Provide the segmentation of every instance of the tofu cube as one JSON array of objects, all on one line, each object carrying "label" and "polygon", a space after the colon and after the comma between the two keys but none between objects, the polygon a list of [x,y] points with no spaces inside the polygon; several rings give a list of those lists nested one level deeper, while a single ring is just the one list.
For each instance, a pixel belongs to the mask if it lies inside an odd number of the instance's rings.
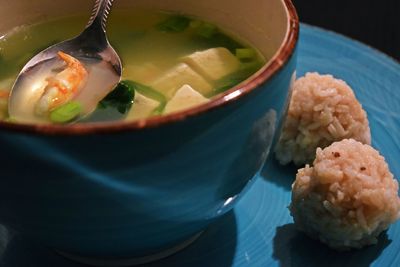
[{"label": "tofu cube", "polygon": [[190,86],[188,85],[184,85],[179,89],[173,97],[167,104],[164,111],[164,114],[167,114],[175,112],[189,108],[198,105],[208,102],[209,100],[195,90]]},{"label": "tofu cube", "polygon": [[145,118],[149,117],[154,110],[158,107],[160,103],[159,102],[149,98],[136,92],[132,107],[129,112],[126,118],[126,120],[136,120]]},{"label": "tofu cube", "polygon": [[240,65],[240,61],[226,48],[221,47],[219,48],[213,48],[206,50],[194,53],[188,56],[182,58],[183,61],[208,80],[213,81],[218,80],[225,76],[233,73],[239,69]]},{"label": "tofu cube", "polygon": [[212,92],[213,88],[209,82],[191,68],[191,67],[184,63],[179,63],[171,69],[166,72],[149,85],[153,87],[153,88],[162,93],[168,98],[166,99],[171,99],[179,88],[186,84],[187,84],[194,88],[199,92],[204,95]]}]

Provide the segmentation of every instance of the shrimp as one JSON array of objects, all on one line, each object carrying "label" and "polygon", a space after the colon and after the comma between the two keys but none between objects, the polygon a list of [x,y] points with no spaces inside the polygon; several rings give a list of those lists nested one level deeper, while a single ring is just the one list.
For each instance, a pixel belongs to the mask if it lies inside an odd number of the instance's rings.
[{"label": "shrimp", "polygon": [[88,73],[81,62],[75,58],[65,53],[60,51],[57,56],[66,63],[65,68],[54,76],[46,78],[46,85],[43,92],[36,105],[36,113],[40,115],[46,114],[55,108],[64,104],[70,100],[76,95],[80,88],[82,88],[86,82],[87,77]]}]

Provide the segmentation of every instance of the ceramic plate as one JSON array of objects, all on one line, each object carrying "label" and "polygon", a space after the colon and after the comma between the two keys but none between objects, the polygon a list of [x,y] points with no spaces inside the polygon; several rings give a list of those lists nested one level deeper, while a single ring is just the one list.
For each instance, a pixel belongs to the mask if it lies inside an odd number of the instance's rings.
[{"label": "ceramic plate", "polygon": [[[279,266],[286,267],[307,266],[311,267],[330,266],[400,266],[400,223],[393,224],[388,231],[380,236],[378,244],[361,250],[342,253],[334,252],[318,242],[311,240],[295,230],[287,208],[290,201],[290,186],[296,171],[292,168],[282,168],[272,159],[247,195],[239,202],[235,209],[216,224],[212,225],[196,242],[184,250],[170,257],[145,266],[154,267],[168,266],[179,267],[210,267]],[[396,163],[400,157],[400,95],[400,65],[384,55],[364,45],[336,34],[306,25],[302,25],[299,49],[298,76],[308,71],[317,71],[321,73],[330,73],[347,81],[354,90],[359,100],[367,111],[372,131],[373,144],[386,158],[395,176],[400,178],[400,165]],[[67,260],[52,251],[29,242],[17,235],[7,239],[7,232],[0,225],[0,267],[78,267],[82,265]]]}]

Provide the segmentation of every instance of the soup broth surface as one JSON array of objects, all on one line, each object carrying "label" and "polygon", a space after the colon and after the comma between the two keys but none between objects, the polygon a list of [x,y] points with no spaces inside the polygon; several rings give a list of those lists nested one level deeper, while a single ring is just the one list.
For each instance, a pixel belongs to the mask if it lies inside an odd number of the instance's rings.
[{"label": "soup broth surface", "polygon": [[[266,61],[257,50],[226,31],[213,24],[194,17],[149,10],[114,10],[111,15],[107,28],[109,41],[120,56],[123,66],[123,74],[122,81],[110,95],[100,102],[95,112],[83,118],[78,114],[69,120],[62,121],[50,120],[48,122],[58,123],[107,121],[112,120],[134,120],[171,113],[205,103],[214,96],[240,83],[259,70]],[[51,45],[73,37],[80,33],[87,20],[87,16],[77,15],[42,22],[32,25],[24,25],[14,29],[0,38],[0,119],[19,122],[8,116],[7,103],[9,92],[20,70],[31,57]],[[78,94],[75,98],[80,99]]]}]

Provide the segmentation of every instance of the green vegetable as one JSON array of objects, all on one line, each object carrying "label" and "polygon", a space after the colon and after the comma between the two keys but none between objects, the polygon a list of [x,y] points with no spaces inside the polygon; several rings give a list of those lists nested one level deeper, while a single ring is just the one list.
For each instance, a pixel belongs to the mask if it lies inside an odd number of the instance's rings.
[{"label": "green vegetable", "polygon": [[181,32],[185,30],[189,25],[191,21],[191,19],[181,15],[176,15],[170,17],[156,25],[156,28],[160,31],[171,33]]},{"label": "green vegetable", "polygon": [[237,58],[241,60],[245,60],[254,59],[257,55],[256,51],[254,49],[250,48],[237,48],[235,52]]},{"label": "green vegetable", "polygon": [[82,108],[81,104],[77,102],[71,101],[51,111],[50,115],[50,119],[52,122],[59,123],[64,123],[69,122],[76,118],[81,112]]},{"label": "green vegetable", "polygon": [[237,85],[245,80],[255,73],[262,67],[263,63],[259,61],[254,61],[252,62],[246,63],[242,63],[239,69],[239,70],[232,74],[222,78],[216,82],[216,89],[213,93],[212,95],[206,97],[210,97],[225,91]]},{"label": "green vegetable", "polygon": [[135,90],[139,93],[160,103],[158,107],[154,110],[154,115],[161,114],[165,107],[167,103],[167,100],[164,95],[150,87],[130,80],[125,80],[121,82],[129,86]]},{"label": "green vegetable", "polygon": [[99,102],[98,107],[103,109],[108,107],[112,107],[117,109],[121,114],[125,114],[131,107],[133,103],[135,92],[134,88],[122,80],[116,87],[116,88],[107,95],[104,99]]},{"label": "green vegetable", "polygon": [[217,27],[214,25],[209,23],[203,22],[197,27],[196,33],[200,36],[208,39],[209,38],[213,37],[218,31]]}]

